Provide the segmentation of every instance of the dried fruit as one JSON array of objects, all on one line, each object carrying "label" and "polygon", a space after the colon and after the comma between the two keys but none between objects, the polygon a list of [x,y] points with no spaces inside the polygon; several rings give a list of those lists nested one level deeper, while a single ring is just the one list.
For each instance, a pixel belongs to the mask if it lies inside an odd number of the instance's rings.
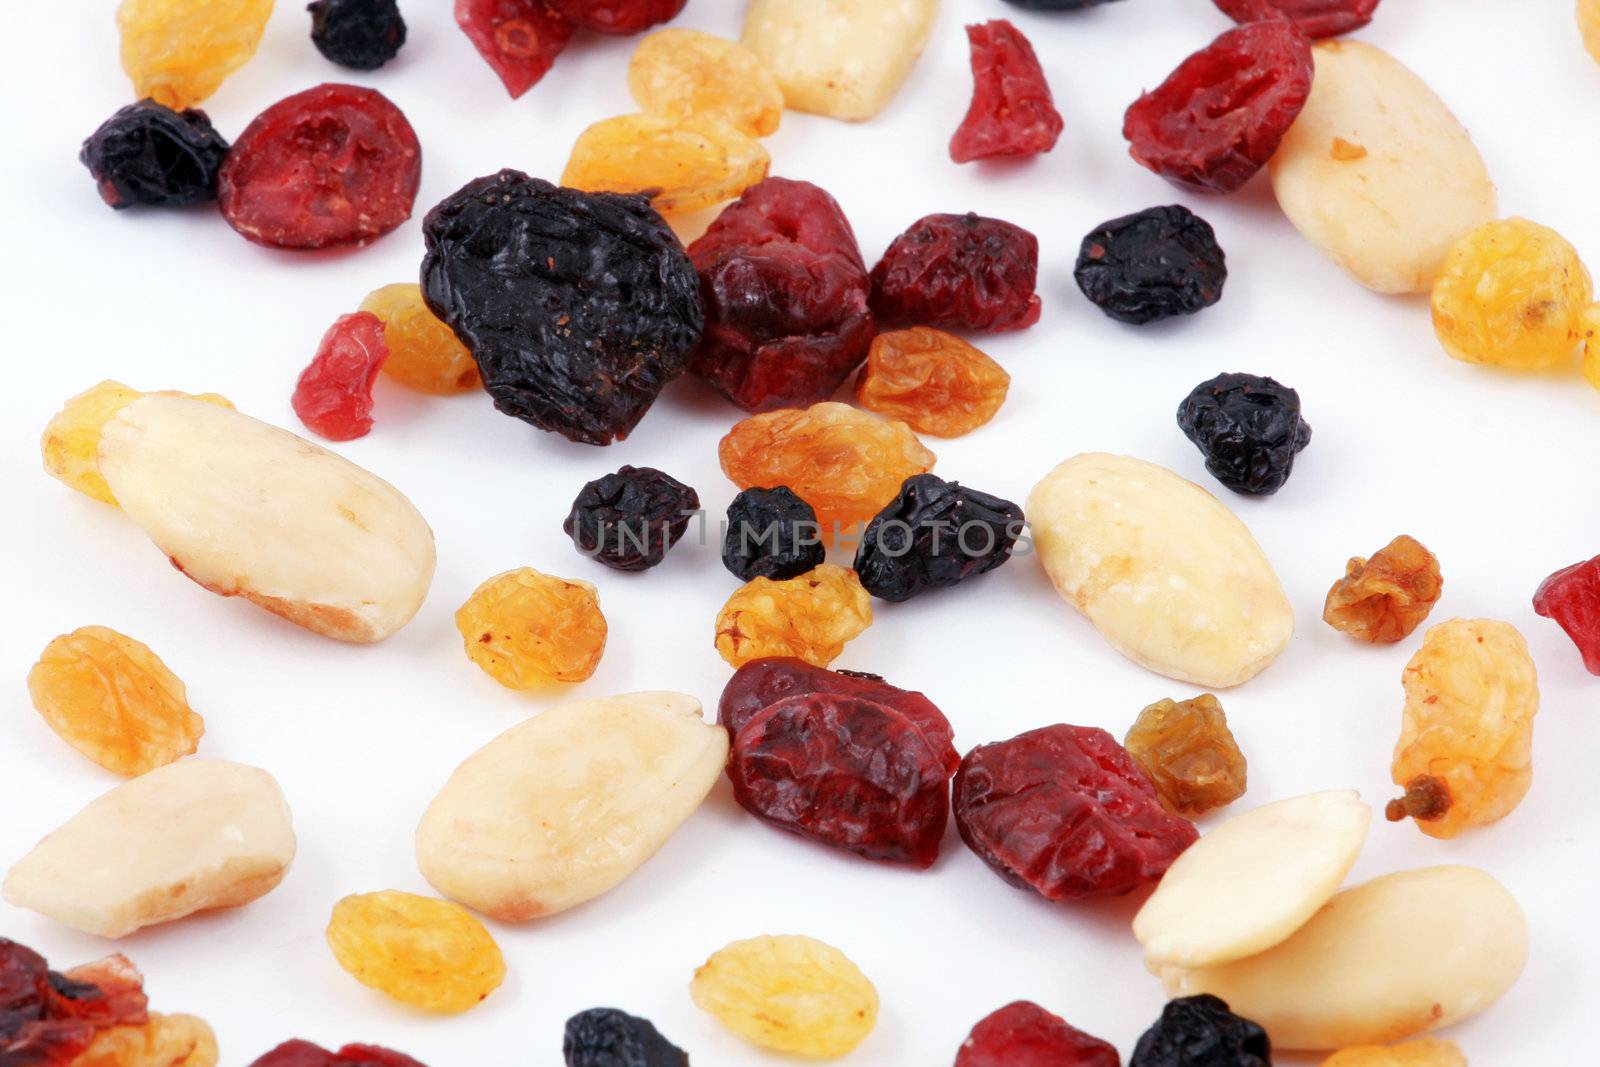
[{"label": "dried fruit", "polygon": [[769,136],[778,129],[784,104],[782,90],[758,57],[742,44],[696,30],[668,29],[650,34],[638,44],[629,63],[628,76],[630,91],[642,111],[679,121],[700,114],[718,118],[751,137]]},{"label": "dried fruit", "polygon": [[198,5],[188,0],[123,0],[117,11],[122,66],[133,81],[136,97],[149,98],[176,111],[192,107],[211,95],[227,77],[245,63],[257,50],[273,6],[273,0],[223,0]]},{"label": "dried fruit", "polygon": [[1128,1067],[1271,1067],[1271,1043],[1265,1030],[1255,1022],[1230,1011],[1228,1004],[1215,996],[1197,995],[1172,1000],[1164,1007],[1160,1019],[1139,1038]]},{"label": "dried fruit", "polygon": [[1321,38],[1337,36],[1368,25],[1380,0],[1215,0],[1217,7],[1237,22],[1243,24],[1285,15],[1308,37]]},{"label": "dried fruit", "polygon": [[1084,237],[1074,272],[1077,284],[1086,297],[1112,319],[1136,325],[1197,312],[1220,301],[1227,274],[1225,257],[1209,224],[1179,204],[1150,208],[1103,223]]},{"label": "dried fruit", "polygon": [[729,506],[725,523],[722,557],[725,567],[743,582],[762,577],[781,581],[799,576],[823,563],[825,558],[820,525],[812,507],[784,485],[769,489],[754,488],[741,491]]},{"label": "dried fruit", "polygon": [[1126,892],[1157,880],[1198,835],[1192,824],[1163,810],[1149,780],[1111,735],[1097,728],[1057,725],[1029,731],[1007,741],[979,746],[966,755],[955,777],[953,809],[962,840],[1004,880],[1055,901]]},{"label": "dried fruit", "polygon": [[384,323],[371,312],[361,312],[342,316],[324,333],[313,360],[299,376],[291,400],[296,415],[310,430],[329,440],[346,441],[364,436],[372,427],[373,386],[388,356]]},{"label": "dried fruit", "polygon": [[1018,538],[1025,530],[1023,512],[1016,504],[925,473],[906,479],[896,497],[868,523],[853,564],[863,586],[873,595],[892,602],[901,602],[923,593],[946,588],[996,568],[1009,559]]},{"label": "dried fruit", "polygon": [[572,23],[558,15],[542,0],[455,0],[454,15],[457,24],[500,79],[512,98],[520,97],[543,77],[566,46],[573,32]]},{"label": "dried fruit", "polygon": [[706,330],[689,368],[746,410],[761,411],[827,400],[864,357],[876,327],[868,306],[870,283],[853,231],[836,201],[823,190],[807,182],[771,177],[747,189],[737,202],[726,207],[688,251],[700,275],[701,292],[706,311]]},{"label": "dried fruit", "polygon": [[1389,804],[1386,813],[1391,822],[1411,817],[1426,835],[1451,839],[1470,827],[1490,824],[1507,815],[1520,803],[1532,781],[1531,751],[1533,727],[1539,699],[1535,667],[1522,636],[1511,624],[1490,620],[1456,619],[1431,627],[1403,673],[1406,707],[1391,769],[1392,781],[1406,790],[1406,796]]},{"label": "dried fruit", "polygon": [[641,32],[651,26],[674,18],[685,6],[686,0],[546,0],[553,11],[577,25],[604,33],[619,34],[632,34]]},{"label": "dried fruit", "polygon": [[1593,305],[1583,313],[1581,325],[1584,339],[1580,370],[1585,379],[1596,389],[1600,389],[1600,338],[1600,309],[1600,305]]},{"label": "dried fruit", "polygon": [[642,198],[562,189],[516,171],[506,170],[468,183],[431,210],[422,224],[427,250],[422,266],[422,287],[427,304],[470,348],[498,410],[582,443],[607,444],[630,433],[666,383],[682,371],[704,325],[697,274],[672,230]]},{"label": "dried fruit", "polygon": [[1399,535],[1370,558],[1352,557],[1348,562],[1345,576],[1333,585],[1326,598],[1323,617],[1331,626],[1365,642],[1390,645],[1405,638],[1426,618],[1442,594],[1442,578],[1437,558],[1424,545],[1408,535]]},{"label": "dried fruit", "polygon": [[1091,7],[1111,0],[1005,0],[1013,5],[1028,10],[1049,11],[1076,10]]},{"label": "dried fruit", "polygon": [[655,468],[637,468],[625,465],[613,474],[588,482],[576,497],[563,527],[579,551],[600,563],[620,571],[638,571],[657,566],[685,532],[691,516],[700,510],[696,491]]},{"label": "dried fruit", "polygon": [[893,241],[872,272],[872,309],[882,321],[895,324],[924,325],[956,330],[995,331],[1027,328],[1038,321],[1041,303],[1035,291],[1039,245],[1033,233],[1007,222],[970,213],[963,215],[932,214],[918,221]]},{"label": "dried fruit", "polygon": [[455,1014],[476,1006],[502,984],[506,971],[504,959],[492,936],[470,912],[450,902],[392,890],[344,897],[335,905],[325,938],[341,967],[362,983],[402,1002],[423,1009]]},{"label": "dried fruit", "polygon": [[1600,3],[1595,0],[1578,0],[1576,13],[1577,21],[1584,47],[1591,57],[1600,63]]},{"label": "dried fruit", "polygon": [[1191,819],[1235,801],[1246,792],[1247,764],[1228,726],[1225,712],[1215,696],[1206,693],[1180,703],[1167,698],[1144,708],[1123,742],[1128,752],[1153,781],[1162,806],[1174,813]]},{"label": "dried fruit", "polygon": [[968,112],[950,142],[950,156],[958,164],[976,160],[1037,155],[1052,150],[1065,124],[1056,109],[1046,77],[1029,40],[1008,20],[997,19],[965,27],[971,51],[974,94]]},{"label": "dried fruit", "polygon": [[825,540],[836,540],[841,533],[869,520],[877,511],[894,499],[906,478],[932,470],[936,458],[903,423],[886,420],[837,402],[822,402],[802,410],[788,409],[752,416],[735,425],[718,445],[722,471],[740,488],[786,485],[815,509]]},{"label": "dried fruit", "polygon": [[845,644],[865,630],[873,621],[869,595],[853,571],[826,562],[796,578],[776,582],[759,576],[737,590],[720,610],[716,621],[715,646],[724,660],[736,668],[752,660],[776,656],[790,656],[824,667],[841,653]]},{"label": "dried fruit", "polygon": [[1238,373],[1223,373],[1195,387],[1180,405],[1177,415],[1178,426],[1205,456],[1207,470],[1230,490],[1247,495],[1271,495],[1281,489],[1291,475],[1296,455],[1309,444],[1313,431],[1301,416],[1299,393],[1269,377]]},{"label": "dried fruit", "polygon": [[482,385],[478,370],[470,352],[447,326],[427,307],[417,283],[396,283],[375,290],[361,302],[360,311],[373,314],[383,322],[383,337],[390,357],[381,364],[383,373],[404,385],[427,393],[448,394],[471,390]]},{"label": "dried fruit", "polygon": [[956,437],[971,432],[991,420],[1004,402],[1010,385],[1010,375],[986,354],[955,335],[928,327],[914,327],[877,334],[872,342],[865,365],[856,385],[856,401],[863,407],[889,418],[900,419],[917,432],[940,437]]},{"label": "dried fruit", "polygon": [[841,951],[810,937],[779,934],[732,942],[714,954],[696,971],[690,989],[695,1004],[712,1015],[722,1025],[756,1046],[810,1058],[837,1058],[854,1050],[874,1028],[880,1000],[871,982]]},{"label": "dried fruit", "polygon": [[1308,38],[1288,20],[1267,18],[1229,31],[1186,59],[1157,89],[1142,94],[1126,111],[1123,130],[1133,159],[1181,187],[1201,192],[1231,193],[1242,187],[1270,159],[1306,101],[1312,86],[1313,61]]},{"label": "dried fruit", "polygon": [[661,1035],[650,1021],[612,1008],[594,1008],[579,1013],[566,1020],[563,1041],[563,1054],[566,1067],[689,1067],[689,1059],[684,1052]]},{"label": "dried fruit", "polygon": [[119,1025],[100,1031],[91,1045],[71,1062],[71,1067],[215,1067],[219,1059],[218,1047],[211,1026],[192,1015],[163,1015],[151,1013],[147,1021],[138,1025]]},{"label": "dried fruit", "polygon": [[248,1067],[426,1067],[419,1062],[403,1054],[377,1046],[354,1044],[344,1046],[335,1053],[303,1040],[296,1039],[285,1042],[253,1061]]},{"label": "dried fruit", "polygon": [[576,140],[561,178],[561,185],[586,191],[646,195],[655,209],[664,213],[695,211],[732,199],[767,176],[771,157],[759,143],[719,118],[703,114],[676,120],[643,113],[607,118],[586,128]]},{"label": "dried fruit", "polygon": [[362,245],[393,230],[410,217],[420,180],[421,156],[415,132],[399,109],[375,89],[326,83],[282,99],[258,115],[241,134],[223,164],[218,183],[218,204],[228,224],[252,242],[285,249],[313,249]]},{"label": "dried fruit", "polygon": [[406,41],[406,25],[395,0],[314,0],[308,6],[312,21],[311,39],[320,53],[332,62],[352,69],[366,71],[378,69],[395,56]]},{"label": "dried fruit", "polygon": [[1115,1046],[1072,1027],[1063,1019],[1028,1001],[1017,1001],[996,1010],[976,1024],[957,1053],[954,1067],[1122,1067]]},{"label": "dried fruit", "polygon": [[1321,1067],[1468,1067],[1468,1061],[1454,1042],[1440,1039],[1425,1038],[1393,1045],[1368,1045],[1344,1049],[1323,1062]]},{"label": "dried fruit", "polygon": [[1600,556],[1554,572],[1541,583],[1533,597],[1533,607],[1537,614],[1557,622],[1578,647],[1586,669],[1593,674],[1600,675]]},{"label": "dried fruit", "polygon": [[[122,1030],[138,1030],[147,1023],[146,1002],[140,973],[125,957],[118,955],[62,973],[51,970],[42,956],[17,942],[0,938],[0,1062],[12,1067],[79,1066],[102,1034]],[[214,1067],[214,1058],[211,1064],[195,1064],[190,1067]]]},{"label": "dried fruit", "polygon": [[171,207],[192,205],[216,199],[218,171],[230,146],[216,131],[204,111],[190,109],[177,112],[148,98],[119,109],[84,141],[79,157],[95,179],[102,200],[116,210],[135,205]]},{"label": "dried fruit", "polygon": [[496,575],[479,585],[454,616],[468,657],[501,685],[514,689],[530,689],[556,682],[581,682],[594,675],[607,640],[607,624],[599,606],[597,590],[590,583],[553,577],[526,567]]}]

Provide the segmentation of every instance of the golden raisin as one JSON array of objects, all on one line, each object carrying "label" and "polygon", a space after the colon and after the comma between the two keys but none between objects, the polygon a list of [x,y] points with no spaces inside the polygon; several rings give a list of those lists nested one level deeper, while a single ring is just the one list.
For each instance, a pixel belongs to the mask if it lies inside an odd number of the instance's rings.
[{"label": "golden raisin", "polygon": [[511,689],[531,689],[554,681],[575,682],[591,678],[601,658],[607,638],[607,623],[601,612],[595,587],[587,582],[557,578],[526,567],[500,574],[482,583],[457,612],[455,618],[469,658],[493,678]]},{"label": "golden raisin", "polygon": [[1587,381],[1596,389],[1600,389],[1600,303],[1585,310],[1580,324],[1584,340],[1581,370]]},{"label": "golden raisin", "polygon": [[432,394],[448,394],[472,390],[480,386],[478,367],[470,352],[449,327],[428,308],[417,283],[396,283],[375,290],[362,301],[359,310],[376,316],[384,323],[384,338],[389,354],[382,367],[384,373],[406,386]]},{"label": "golden raisin", "polygon": [[737,590],[721,609],[716,622],[715,646],[723,659],[736,668],[755,659],[778,656],[799,658],[816,666],[826,666],[841,653],[845,644],[865,630],[872,622],[871,599],[854,571],[826,562],[796,578],[778,581],[759,576]]},{"label": "golden raisin", "polygon": [[751,137],[763,137],[778,130],[784,103],[782,92],[776,80],[752,51],[738,43],[696,30],[668,29],[646,35],[635,49],[628,70],[629,89],[642,111],[678,121],[699,114],[721,119]]},{"label": "golden raisin", "polygon": [[1323,618],[1331,626],[1365,642],[1380,644],[1396,643],[1410,634],[1426,618],[1442,594],[1442,578],[1437,558],[1424,545],[1408,535],[1399,535],[1370,558],[1354,557],[1348,561],[1345,577],[1335,583],[1326,597]]},{"label": "golden raisin", "polygon": [[1247,789],[1247,762],[1229,728],[1223,707],[1214,695],[1204,694],[1182,702],[1164,699],[1143,709],[1126,736],[1125,748],[1152,781],[1162,806],[1172,813],[1192,819],[1240,798]]},{"label": "golden raisin", "polygon": [[1011,376],[986,354],[957,336],[930,327],[916,327],[877,334],[855,389],[857,400],[863,407],[887,417],[901,419],[916,432],[948,438],[967,434],[991,420],[1005,400]]},{"label": "golden raisin", "polygon": [[731,1031],[760,1047],[811,1058],[836,1058],[851,1052],[869,1035],[876,1021],[880,1001],[875,987],[843,952],[810,937],[780,934],[733,942],[711,956],[696,972],[690,987],[694,1003]]},{"label": "golden raisin", "polygon": [[204,730],[204,720],[188,706],[185,686],[145,644],[102,626],[89,626],[51,640],[29,673],[28,685],[34,706],[56,733],[85,756],[114,773],[134,777],[195,752]]},{"label": "golden raisin", "polygon": [[477,1005],[499,987],[507,973],[502,953],[487,929],[468,910],[452,902],[393,890],[344,897],[335,906],[325,935],[338,963],[361,983],[417,1008],[453,1014],[463,1012]]},{"label": "golden raisin", "polygon": [[1600,63],[1600,0],[1578,0],[1576,11],[1577,22],[1584,47],[1593,59]]},{"label": "golden raisin", "polygon": [[273,7],[273,0],[123,0],[116,14],[121,37],[121,62],[134,84],[136,98],[152,97],[159,103],[178,110],[197,105],[215,92],[224,80],[255,54]]},{"label": "golden raisin", "polygon": [[591,125],[579,135],[562,176],[561,185],[583,190],[649,194],[653,207],[664,213],[694,211],[732,199],[766,177],[771,159],[763,146],[726,122],[705,115],[676,120],[656,115],[636,114],[613,117]]},{"label": "golden raisin", "polygon": [[1468,1067],[1468,1061],[1455,1043],[1441,1039],[1427,1038],[1385,1046],[1362,1046],[1339,1051],[1323,1062],[1322,1067]]},{"label": "golden raisin", "polygon": [[116,1026],[98,1031],[91,1045],[71,1061],[71,1067],[216,1067],[219,1057],[217,1042],[210,1026],[199,1018],[188,1015],[162,1015],[151,1012],[145,1024]]},{"label": "golden raisin", "polygon": [[1489,223],[1465,234],[1450,250],[1432,289],[1433,322],[1439,340],[1450,355],[1466,362],[1525,369],[1549,368],[1570,360],[1582,333],[1582,315],[1593,299],[1592,280],[1574,248],[1555,231],[1519,217]]}]

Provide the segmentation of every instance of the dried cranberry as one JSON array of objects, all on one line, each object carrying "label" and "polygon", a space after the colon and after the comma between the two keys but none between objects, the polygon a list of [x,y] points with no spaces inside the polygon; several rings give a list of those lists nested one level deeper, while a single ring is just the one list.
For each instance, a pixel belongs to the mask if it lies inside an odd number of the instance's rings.
[{"label": "dried cranberry", "polygon": [[148,1018],[140,973],[123,957],[117,955],[65,975],[49,970],[43,957],[22,945],[0,937],[0,1067],[39,1067],[72,1064],[91,1043],[99,1030],[113,1026],[143,1024]]},{"label": "dried cranberry", "polygon": [[573,24],[551,10],[544,0],[456,0],[454,12],[457,24],[500,79],[511,96],[516,99],[541,80],[567,45],[573,31]]},{"label": "dried cranberry", "polygon": [[683,8],[688,0],[547,0],[551,7],[562,16],[579,26],[605,33],[618,34],[633,34],[674,18]]},{"label": "dried cranberry", "polygon": [[362,437],[372,429],[373,386],[389,352],[385,341],[383,321],[369,311],[341,316],[323,336],[313,360],[300,375],[292,396],[292,406],[297,416],[312,431],[329,440],[344,441]]},{"label": "dried cranberry", "polygon": [[419,1062],[401,1053],[376,1046],[354,1044],[344,1046],[336,1053],[304,1040],[294,1039],[277,1046],[254,1061],[249,1067],[426,1067]]},{"label": "dried cranberry", "polygon": [[1039,321],[1041,299],[1035,294],[1039,245],[1033,233],[1007,222],[970,213],[963,215],[937,214],[924,217],[894,240],[872,272],[872,308],[882,321],[953,329],[998,331],[1025,328]]},{"label": "dried cranberry", "polygon": [[981,159],[1035,155],[1052,150],[1064,126],[1037,55],[1025,35],[1007,20],[999,19],[966,27],[971,53],[971,65],[975,84],[972,102],[950,145],[950,157],[959,164]]},{"label": "dried cranberry", "polygon": [[246,127],[224,162],[219,178],[218,197],[223,216],[236,231],[255,243],[281,248],[310,249],[363,244],[396,228],[410,216],[420,180],[421,156],[415,132],[399,109],[377,90],[329,82],[286,98],[266,109]]},{"label": "dried cranberry", "polygon": [[1379,0],[1214,0],[1218,8],[1239,23],[1247,23],[1270,18],[1280,14],[1292,19],[1302,32],[1313,38],[1324,38],[1340,35],[1362,27],[1371,21]]},{"label": "dried cranberry", "polygon": [[1230,193],[1242,187],[1270,158],[1307,99],[1312,81],[1313,63],[1309,39],[1288,20],[1273,19],[1242,26],[1221,35],[1212,44],[1188,57],[1158,88],[1142,95],[1126,112],[1123,131],[1134,159],[1176,184],[1196,191]]},{"label": "dried cranberry", "polygon": [[958,1052],[954,1067],[1120,1067],[1120,1058],[1114,1046],[1074,1028],[1063,1019],[1028,1001],[1018,1001],[1000,1008],[976,1024]]},{"label": "dried cranberry", "polygon": [[563,527],[580,552],[615,570],[638,571],[657,566],[683,535],[692,516],[700,507],[697,491],[657,469],[622,466],[618,471],[587,483],[575,499]]},{"label": "dried cranberry", "polygon": [[980,746],[966,755],[955,778],[954,810],[957,827],[967,845],[1006,881],[1055,901],[1126,892],[1157,879],[1199,835],[1191,822],[1165,812],[1149,779],[1111,734],[1097,728],[1057,725],[1031,731],[1004,742]]},{"label": "dried cranberry", "polygon": [[1543,581],[1534,595],[1533,604],[1536,613],[1557,622],[1577,646],[1589,673],[1600,675],[1600,556],[1556,571]]}]

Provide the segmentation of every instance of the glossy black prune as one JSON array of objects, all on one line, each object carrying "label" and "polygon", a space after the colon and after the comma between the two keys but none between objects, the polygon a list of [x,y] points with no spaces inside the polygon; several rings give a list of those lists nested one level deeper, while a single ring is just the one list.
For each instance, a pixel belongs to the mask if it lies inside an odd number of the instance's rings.
[{"label": "glossy black prune", "polygon": [[96,180],[102,200],[117,210],[137,204],[152,206],[185,206],[216,199],[218,173],[230,146],[213,127],[205,112],[194,108],[177,112],[149,98],[121,108],[84,141],[79,157]]},{"label": "glossy black prune", "polygon": [[772,488],[751,488],[738,494],[728,508],[723,543],[722,558],[725,568],[746,583],[758,576],[781,581],[797,577],[825,562],[825,554],[815,510],[788,487],[780,486]]},{"label": "glossy black prune", "polygon": [[693,513],[700,508],[697,491],[657,469],[622,466],[617,472],[586,483],[574,501],[563,528],[582,553],[611,568],[624,571],[638,571],[657,566],[683,535]]},{"label": "glossy black prune", "polygon": [[611,1008],[594,1008],[579,1013],[567,1020],[563,1041],[563,1053],[566,1067],[688,1067],[689,1059],[685,1052],[666,1039],[648,1020]]},{"label": "glossy black prune", "polygon": [[395,0],[314,0],[307,8],[312,18],[311,39],[320,53],[334,63],[354,70],[375,70],[393,58],[406,41],[406,25]]},{"label": "glossy black prune", "polygon": [[1212,995],[1204,994],[1172,1000],[1166,1005],[1159,1020],[1139,1038],[1128,1067],[1271,1067],[1271,1048],[1268,1036],[1261,1026],[1230,1011],[1226,1002]]},{"label": "glossy black prune", "polygon": [[472,181],[433,208],[422,223],[426,249],[420,276],[426,302],[474,354],[486,389],[502,412],[582,443],[604,445],[629,434],[668,381],[682,373],[704,323],[698,275],[675,234],[644,197],[561,188],[510,169]]},{"label": "glossy black prune", "polygon": [[1195,387],[1178,408],[1177,421],[1183,432],[1202,452],[1207,470],[1230,490],[1247,495],[1269,495],[1278,491],[1291,475],[1295,456],[1308,445],[1313,431],[1302,417],[1299,393],[1268,377],[1238,373],[1224,373]]},{"label": "glossy black prune", "polygon": [[1086,297],[1112,319],[1137,325],[1176,316],[1193,314],[1220,301],[1227,274],[1224,254],[1210,225],[1179,204],[1151,208],[1102,223],[1084,237],[1075,269],[1076,282]]},{"label": "glossy black prune", "polygon": [[905,480],[898,496],[869,522],[853,564],[863,586],[873,595],[892,602],[903,601],[924,592],[947,587],[998,567],[1008,559],[1023,528],[1023,511],[1017,504],[924,473]]}]

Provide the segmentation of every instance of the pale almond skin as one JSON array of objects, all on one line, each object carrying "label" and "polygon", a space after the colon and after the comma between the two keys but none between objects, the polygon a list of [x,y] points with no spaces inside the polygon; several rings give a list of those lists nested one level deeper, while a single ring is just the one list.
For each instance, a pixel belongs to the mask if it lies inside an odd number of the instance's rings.
[{"label": "pale almond skin", "polygon": [[729,748],[727,731],[702,719],[698,700],[671,692],[644,692],[561,704],[503,733],[460,765],[425,812],[416,834],[417,861],[425,878],[439,893],[499,921],[521,922],[562,911],[609,891],[652,856],[701,803],[724,768]]},{"label": "pale almond skin", "polygon": [[190,758],[150,771],[103,794],[49,835],[11,869],[2,885],[6,901],[30,909],[86,933],[118,939],[144,927],[170,922],[198,912],[245,905],[279,885],[296,852],[290,809],[277,782],[264,770],[232,762]]},{"label": "pale almond skin", "polygon": [[388,637],[413,617],[428,591],[436,564],[433,532],[408,499],[388,483],[322,447],[237,412],[179,396],[147,395],[123,408],[102,430],[98,467],[119,504],[184,574],[220,596],[239,596],[321,635],[365,644]]}]

